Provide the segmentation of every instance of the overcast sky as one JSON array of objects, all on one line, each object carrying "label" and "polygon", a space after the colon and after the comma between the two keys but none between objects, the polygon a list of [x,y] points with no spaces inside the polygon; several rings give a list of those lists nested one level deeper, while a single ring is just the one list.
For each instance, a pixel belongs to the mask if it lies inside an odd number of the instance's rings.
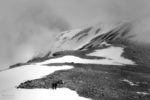
[{"label": "overcast sky", "polygon": [[[135,33],[142,33],[149,34],[150,30],[149,26],[150,26],[150,0],[0,0],[0,48],[1,46],[0,53],[0,63],[3,68],[20,61],[25,61],[31,58],[36,54],[40,52],[44,52],[50,48],[54,41],[53,38],[61,31],[70,29],[74,29],[88,26],[96,24],[100,22],[112,24],[110,23],[117,23],[123,20],[131,21],[136,20],[134,23],[136,24],[134,30]],[[141,40],[149,40],[149,37],[143,35],[139,36]]]}]

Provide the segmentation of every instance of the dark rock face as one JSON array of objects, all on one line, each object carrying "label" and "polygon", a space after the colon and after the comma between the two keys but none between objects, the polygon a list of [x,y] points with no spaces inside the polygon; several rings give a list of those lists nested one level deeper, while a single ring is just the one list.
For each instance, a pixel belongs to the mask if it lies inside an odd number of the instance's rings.
[{"label": "dark rock face", "polygon": [[71,38],[73,39],[77,37],[81,38],[84,34],[85,36],[85,33],[87,33],[93,28],[91,27],[88,28],[83,30]]},{"label": "dark rock face", "polygon": [[90,98],[93,100],[150,100],[150,47],[148,44],[147,46],[143,45],[130,41],[125,38],[121,38],[127,35],[125,34],[128,33],[128,28],[120,27],[124,30],[123,31],[119,29],[113,30],[105,34],[97,36],[87,44],[78,50],[74,51],[63,51],[55,54],[56,57],[61,57],[67,55],[73,55],[77,56],[81,58],[94,59],[100,59],[100,58],[95,58],[97,57],[91,58],[85,55],[98,49],[105,49],[109,47],[109,46],[101,46],[102,41],[106,41],[105,42],[110,44],[110,46],[111,46],[124,47],[124,51],[121,56],[127,59],[129,59],[135,62],[135,64],[113,65],[92,64],[74,63],[61,63],[47,64],[47,66],[52,66],[69,65],[74,66],[74,68],[69,70],[60,70],[53,73],[42,78],[34,80],[30,80],[20,84],[17,88],[50,88],[55,89],[64,87],[69,88],[75,91],[81,96],[85,97]]}]

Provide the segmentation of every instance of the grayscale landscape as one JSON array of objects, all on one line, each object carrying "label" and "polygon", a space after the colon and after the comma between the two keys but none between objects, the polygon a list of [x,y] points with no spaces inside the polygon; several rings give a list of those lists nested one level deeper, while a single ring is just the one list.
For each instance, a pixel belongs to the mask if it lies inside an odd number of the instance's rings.
[{"label": "grayscale landscape", "polygon": [[95,0],[91,1],[83,0],[64,0],[60,1],[46,0],[21,0],[7,1],[0,0],[1,7],[0,14],[2,15],[0,18],[0,47],[1,45],[0,54],[0,100],[150,100],[150,43],[149,39],[150,35],[149,9],[150,3],[148,0],[107,0]]}]

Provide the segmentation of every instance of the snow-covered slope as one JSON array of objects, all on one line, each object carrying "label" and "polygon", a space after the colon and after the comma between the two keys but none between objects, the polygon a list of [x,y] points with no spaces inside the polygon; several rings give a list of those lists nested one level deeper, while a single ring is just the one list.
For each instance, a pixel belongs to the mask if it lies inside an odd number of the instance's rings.
[{"label": "snow-covered slope", "polygon": [[46,90],[47,89],[36,89],[32,90],[26,89],[17,89],[17,87],[19,84],[28,80],[30,80],[45,77],[43,76],[48,75],[58,70],[66,70],[71,69],[74,67],[72,66],[64,65],[57,67],[59,66],[46,66],[30,64],[31,65],[27,65],[16,68],[1,72],[0,75],[0,100],[35,100],[50,100],[48,99],[54,100],[58,100],[62,99],[64,100],[68,99],[77,100],[89,100],[78,96],[75,92],[71,90],[66,88],[62,88],[54,91],[55,90],[50,89]]},{"label": "snow-covered slope", "polygon": [[66,32],[62,32],[58,37],[58,42],[53,46],[52,57],[49,53],[43,57],[34,58],[24,64],[20,63],[9,67],[10,69],[0,72],[0,100],[25,100],[29,99],[36,100],[61,100],[59,99],[68,100],[149,100],[150,98],[150,46],[146,44],[142,44],[136,43],[128,39],[132,37],[128,32],[131,26],[127,23],[125,23],[109,28],[105,27],[100,24],[84,29],[74,30]]},{"label": "snow-covered slope", "polygon": [[57,38],[58,42],[57,40],[56,42],[53,46],[52,50],[53,52],[65,50],[77,50],[90,42],[92,39],[97,37],[103,34],[105,34],[112,30],[117,32],[117,31],[121,33],[123,33],[123,32],[128,30],[129,23],[125,22],[127,23],[117,25],[114,27],[103,24],[100,23],[95,25],[91,27],[80,29],[72,30],[63,32],[58,35]]}]

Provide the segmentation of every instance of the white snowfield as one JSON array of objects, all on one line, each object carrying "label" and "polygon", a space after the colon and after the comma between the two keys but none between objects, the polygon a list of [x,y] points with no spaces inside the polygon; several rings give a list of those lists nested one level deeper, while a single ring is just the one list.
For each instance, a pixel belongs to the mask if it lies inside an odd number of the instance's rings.
[{"label": "white snowfield", "polygon": [[15,68],[0,72],[0,100],[90,100],[86,98],[84,98],[79,96],[76,92],[66,88],[56,89],[57,90],[49,89],[18,89],[16,88],[19,84],[28,80],[37,79],[37,78],[41,78],[44,76],[52,73],[59,70],[66,70],[71,69],[74,67],[72,66],[63,65],[61,66],[48,66],[28,65],[24,65],[26,66],[22,66]]},{"label": "white snowfield", "polygon": [[114,65],[133,64],[135,63],[131,61],[131,60],[123,58],[121,55],[123,52],[123,48],[119,47],[109,47],[109,48],[97,50],[92,53],[87,54],[87,56],[91,56],[106,57],[106,59],[89,59],[83,58],[85,59],[75,56],[71,55],[67,55],[62,57],[51,59],[42,62],[36,63],[34,63],[30,65],[26,65],[18,67],[4,71],[0,72],[0,100],[61,100],[90,100],[79,96],[76,92],[66,88],[56,89],[57,90],[47,89],[16,89],[16,85],[17,87],[19,84],[28,80],[31,80],[41,78],[54,72],[60,70],[66,70],[71,69],[74,67],[69,65],[53,66],[47,66],[43,64],[62,63],[76,63],[91,64],[95,64]]},{"label": "white snowfield", "polygon": [[94,52],[86,55],[89,56],[104,57],[106,57],[106,59],[91,59],[81,58],[76,56],[70,55],[68,55],[61,57],[47,60],[43,62],[37,63],[37,65],[51,64],[54,63],[75,63],[90,64],[96,64],[111,65],[116,65],[131,64],[131,65],[135,64],[134,62],[121,56],[123,52],[123,48],[119,47],[109,47],[109,48],[97,50]]},{"label": "white snowfield", "polygon": [[62,88],[54,90],[50,89],[12,89],[8,91],[4,92],[0,95],[0,100],[89,100],[91,99],[84,98],[79,96],[76,92],[66,88]]},{"label": "white snowfield", "polygon": [[0,72],[0,91],[13,87],[18,86],[19,84],[28,80],[30,80],[45,77],[43,76],[48,75],[58,70],[64,70],[74,68],[71,66],[65,66],[67,65],[59,66],[46,66],[30,65],[27,65],[23,66],[15,68]]},{"label": "white snowfield", "polygon": [[[77,50],[81,48],[85,45],[91,42],[91,40],[99,36],[107,33],[111,30],[116,29],[116,26],[115,27],[111,25],[106,25],[103,23],[99,23],[97,24],[92,27],[85,27],[81,29],[77,29],[63,32],[56,37],[58,41],[56,41],[56,42],[53,46],[52,52],[66,50]],[[87,28],[91,28],[88,32],[84,32],[84,30],[89,29]],[[120,24],[118,25],[117,26],[119,29],[121,26]],[[96,31],[99,30],[99,31],[97,34]],[[84,36],[84,38],[79,38],[83,36]],[[73,38],[74,37],[76,38]]]},{"label": "white snowfield", "polygon": [[86,55],[89,56],[95,56],[102,57],[106,57],[106,59],[111,59],[115,62],[118,62],[122,64],[136,64],[134,62],[121,56],[123,54],[124,50],[124,48],[119,47],[115,47],[111,46],[111,47],[105,49],[97,50],[94,52]]}]

